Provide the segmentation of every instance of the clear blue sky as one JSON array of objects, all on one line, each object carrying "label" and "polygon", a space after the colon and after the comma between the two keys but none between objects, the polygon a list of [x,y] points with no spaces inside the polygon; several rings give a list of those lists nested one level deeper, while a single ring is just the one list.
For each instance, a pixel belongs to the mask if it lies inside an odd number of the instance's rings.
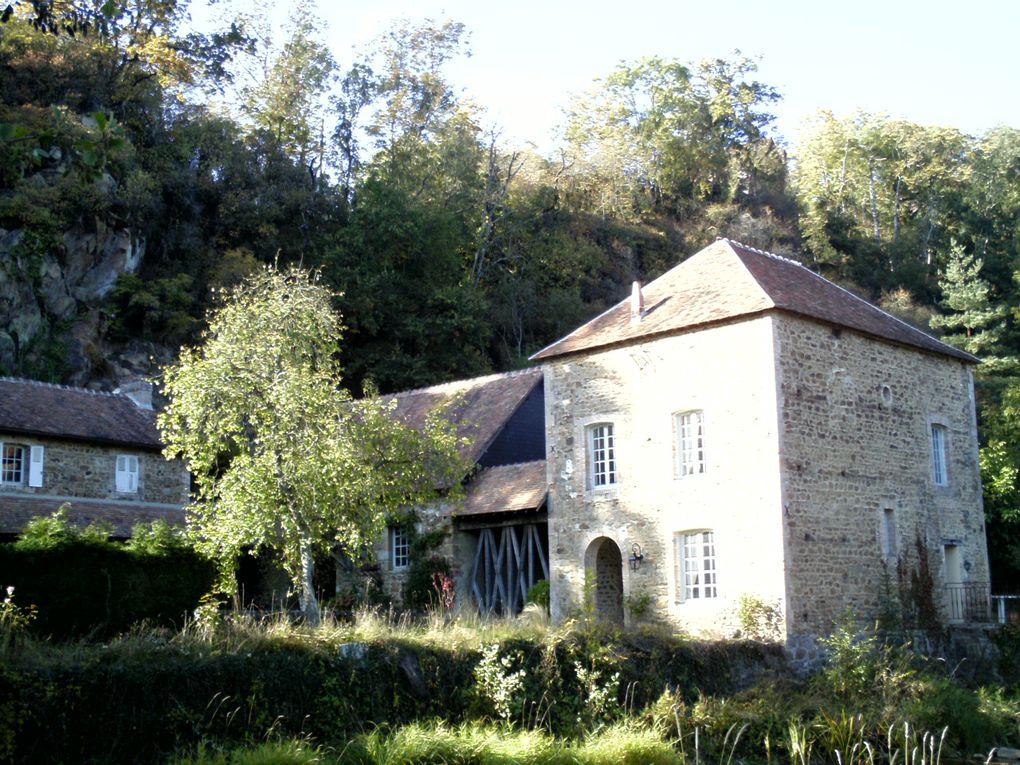
[{"label": "clear blue sky", "polygon": [[[940,0],[861,0],[837,2],[822,0],[736,0],[694,3],[687,0],[636,0],[609,3],[602,0],[517,0],[508,3],[483,0],[363,0],[357,3],[319,0],[319,11],[329,25],[324,34],[342,68],[350,63],[358,46],[366,46],[396,18],[462,21],[471,33],[472,58],[450,65],[449,79],[486,110],[490,121],[502,127],[504,137],[515,143],[528,140],[548,149],[571,94],[587,90],[593,79],[608,74],[618,63],[653,54],[688,61],[733,54],[734,49],[761,58],[759,78],[780,90],[784,100],[775,107],[779,132],[791,142],[803,117],[823,108],[845,115],[858,108],[926,124],[948,125],[974,134],[1003,123],[1020,129],[1020,3],[1015,0],[973,0],[963,3]],[[291,3],[279,2],[273,9],[281,26]],[[196,22],[203,14],[195,7]]]}]

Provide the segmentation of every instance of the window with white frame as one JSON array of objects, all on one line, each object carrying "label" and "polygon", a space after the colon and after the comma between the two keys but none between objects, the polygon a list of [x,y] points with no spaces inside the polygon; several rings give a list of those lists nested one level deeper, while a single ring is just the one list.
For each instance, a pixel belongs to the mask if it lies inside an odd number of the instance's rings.
[{"label": "window with white frame", "polygon": [[410,548],[409,534],[407,528],[402,526],[396,526],[391,528],[391,559],[393,569],[399,569],[406,568],[409,564],[409,546]]},{"label": "window with white frame", "polygon": [[617,484],[617,478],[614,429],[613,423],[599,423],[589,427],[587,433],[587,442],[589,471],[592,488],[596,489],[608,487]]},{"label": "window with white frame", "polygon": [[936,486],[946,486],[948,482],[946,442],[946,427],[940,424],[931,424],[931,433],[933,468],[933,479]]},{"label": "window with white frame", "polygon": [[136,493],[138,489],[139,467],[139,460],[137,456],[133,455],[118,455],[116,461],[116,491],[126,493]]},{"label": "window with white frame", "polygon": [[676,533],[674,537],[676,588],[676,601],[681,602],[713,598],[717,598],[717,576],[714,543],[714,532],[709,530]]},{"label": "window with white frame", "polygon": [[2,448],[2,458],[0,458],[0,484],[20,486],[25,484],[26,474],[26,447],[19,444],[3,443]]},{"label": "window with white frame", "polygon": [[706,472],[704,433],[704,414],[702,410],[694,410],[678,413],[674,416],[676,440],[677,462],[677,477],[681,478],[694,475],[702,474]]}]

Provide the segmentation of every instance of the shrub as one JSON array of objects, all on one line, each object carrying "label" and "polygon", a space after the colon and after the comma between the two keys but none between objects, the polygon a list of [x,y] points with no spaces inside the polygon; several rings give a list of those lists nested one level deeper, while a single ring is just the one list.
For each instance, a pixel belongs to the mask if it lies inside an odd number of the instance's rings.
[{"label": "shrub", "polygon": [[434,584],[435,580],[438,576],[452,577],[452,568],[446,559],[438,555],[433,555],[422,559],[412,559],[409,569],[405,586],[404,603],[406,608],[417,611],[424,611],[436,605],[438,597]]},{"label": "shrub", "polygon": [[16,543],[0,544],[0,570],[4,571],[5,585],[15,586],[20,607],[34,606],[38,615],[30,627],[35,633],[62,638],[92,634],[107,636],[122,631],[141,620],[158,625],[182,625],[185,614],[195,608],[201,596],[212,588],[216,573],[213,564],[198,555],[175,534],[158,526],[140,530],[139,542],[126,544],[110,541],[102,527],[92,526],[80,531],[66,521],[66,510],[53,516],[32,521]]},{"label": "shrub", "polygon": [[543,579],[536,582],[527,592],[527,602],[536,604],[543,607],[547,613],[550,608],[550,585],[548,579]]}]

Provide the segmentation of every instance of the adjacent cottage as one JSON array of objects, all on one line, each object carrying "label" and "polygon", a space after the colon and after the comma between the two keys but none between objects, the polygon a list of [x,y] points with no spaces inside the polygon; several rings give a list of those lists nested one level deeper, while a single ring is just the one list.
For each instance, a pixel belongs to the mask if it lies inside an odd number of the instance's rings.
[{"label": "adjacent cottage", "polygon": [[[516,613],[524,603],[519,594],[544,574],[550,578],[552,618],[563,620],[591,597],[598,618],[623,624],[642,616],[669,621],[687,632],[724,636],[738,632],[741,599],[769,606],[779,618],[779,635],[795,653],[805,657],[848,606],[865,618],[893,608],[908,617],[933,610],[949,623],[987,619],[989,571],[984,532],[972,370],[977,359],[903,322],[791,260],[725,240],[719,240],[533,357],[540,369],[401,394],[399,411],[411,422],[449,394],[465,393],[464,418],[479,434],[471,455],[484,469],[468,480],[463,506],[438,508],[428,522],[450,519],[453,535],[447,554],[458,563],[460,596],[485,611]],[[535,437],[536,417],[514,418],[541,398],[544,403],[544,461],[502,450]],[[409,559],[399,531],[378,552],[386,570],[397,575]],[[519,551],[534,538],[536,569]]]},{"label": "adjacent cottage", "polygon": [[[466,443],[461,454],[475,469],[465,478],[463,500],[455,504],[444,502],[418,511],[419,521],[424,528],[449,523],[451,534],[438,552],[452,562],[460,600],[469,599],[485,612],[515,614],[525,605],[528,591],[537,581],[550,578],[547,548],[545,409],[542,371],[538,368],[471,379],[402,393],[395,395],[395,416],[411,426],[422,426],[427,415],[442,405]],[[400,599],[410,564],[409,528],[394,524],[375,550],[389,595]]]},{"label": "adjacent cottage", "polygon": [[99,521],[112,527],[114,536],[128,538],[133,523],[161,519],[182,524],[184,506],[189,500],[190,476],[181,461],[168,462],[161,454],[162,447],[151,403],[151,389],[144,383],[122,393],[105,393],[20,379],[0,378],[0,534],[15,535],[34,517],[50,515],[66,503],[70,503],[70,519],[81,525]]}]

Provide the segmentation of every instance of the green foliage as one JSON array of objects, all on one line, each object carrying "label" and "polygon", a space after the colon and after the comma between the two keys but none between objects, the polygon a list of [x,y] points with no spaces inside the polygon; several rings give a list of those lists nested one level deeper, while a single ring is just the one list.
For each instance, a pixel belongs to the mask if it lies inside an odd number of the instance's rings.
[{"label": "green foliage", "polygon": [[741,626],[741,635],[755,640],[774,641],[781,639],[783,632],[784,616],[779,604],[775,602],[769,603],[753,595],[744,594],[739,597],[738,610],[738,616]]},{"label": "green foliage", "polygon": [[168,343],[178,343],[191,338],[197,325],[194,315],[196,300],[193,290],[194,278],[185,272],[168,278],[145,279],[135,274],[123,273],[119,277],[108,299],[111,323],[109,329],[111,339],[122,342],[135,338],[157,337]]},{"label": "green foliage", "polygon": [[439,555],[412,556],[408,571],[405,585],[403,602],[405,607],[413,611],[423,612],[429,609],[439,607],[440,595],[436,589],[437,576],[452,577],[452,569],[448,560]]},{"label": "green foliage", "polygon": [[548,579],[543,579],[536,582],[527,592],[527,603],[534,603],[543,607],[547,613],[550,607],[550,585]]},{"label": "green foliage", "polygon": [[338,547],[353,555],[371,544],[397,509],[429,500],[438,486],[457,486],[465,470],[457,451],[459,440],[440,412],[432,415],[421,432],[400,424],[390,415],[394,405],[373,397],[355,401],[342,387],[337,357],[341,323],[331,306],[332,293],[301,270],[268,270],[252,275],[225,296],[198,348],[182,350],[179,361],[164,371],[165,390],[171,402],[159,418],[168,456],[184,458],[197,483],[197,498],[189,510],[189,522],[201,549],[230,567],[244,548],[275,550],[300,594],[305,618],[317,623],[319,617],[314,588],[314,558]]},{"label": "green foliage", "polygon": [[139,540],[128,544],[111,541],[103,526],[91,525],[81,530],[68,522],[65,509],[48,518],[37,518],[30,522],[17,542],[0,545],[0,566],[26,608],[35,608],[39,615],[30,626],[34,633],[59,637],[90,634],[113,635],[141,621],[162,625],[183,625],[186,616],[214,583],[215,567],[199,555],[175,533],[158,524],[139,530]]},{"label": "green foliage", "polygon": [[881,644],[877,635],[866,630],[862,631],[852,611],[848,610],[829,636],[818,641],[827,653],[825,669],[817,676],[826,691],[842,701],[846,707],[884,702],[884,694],[896,694],[914,674],[910,655],[900,648]]},{"label": "green foliage", "polygon": [[624,600],[625,607],[632,617],[636,619],[642,619],[650,613],[653,602],[652,596],[646,592],[630,593]]},{"label": "green foliage", "polygon": [[481,657],[474,669],[475,691],[483,706],[487,708],[492,719],[508,724],[522,714],[524,701],[523,691],[526,672],[523,666],[523,653],[512,650],[502,654],[499,643],[481,646]]}]

